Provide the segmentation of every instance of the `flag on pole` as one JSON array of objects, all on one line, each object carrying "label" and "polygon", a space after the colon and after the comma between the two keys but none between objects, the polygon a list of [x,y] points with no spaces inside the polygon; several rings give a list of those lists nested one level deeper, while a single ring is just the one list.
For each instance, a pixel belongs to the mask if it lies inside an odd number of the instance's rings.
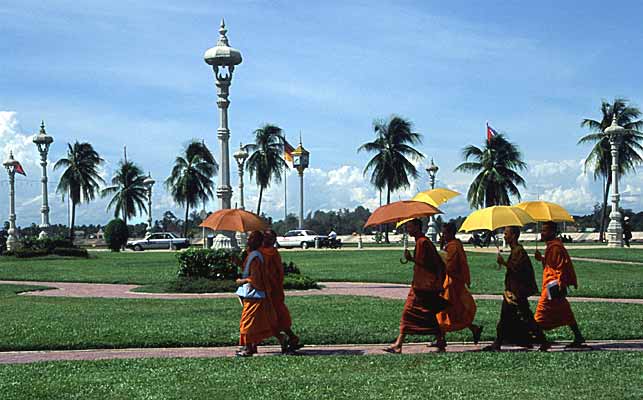
[{"label": "flag on pole", "polygon": [[284,156],[283,154],[284,159],[291,168],[293,164],[293,161],[292,152],[296,149],[290,145],[287,141],[288,140],[284,139]]},{"label": "flag on pole", "polygon": [[15,168],[15,172],[24,176],[26,176],[26,174],[23,168],[20,163],[16,161]]},{"label": "flag on pole", "polygon": [[487,141],[490,142],[492,137],[496,135],[498,135],[497,131],[492,128],[487,121],[486,126]]}]

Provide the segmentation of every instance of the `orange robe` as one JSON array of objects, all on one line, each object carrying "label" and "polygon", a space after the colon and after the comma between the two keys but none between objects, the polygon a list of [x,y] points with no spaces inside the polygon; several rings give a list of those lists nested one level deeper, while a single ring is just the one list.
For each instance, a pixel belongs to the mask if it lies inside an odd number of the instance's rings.
[{"label": "orange robe", "polygon": [[543,264],[543,278],[541,295],[536,309],[535,320],[544,330],[548,330],[567,325],[575,325],[576,321],[570,305],[566,297],[548,300],[546,284],[557,279],[562,290],[570,286],[577,287],[577,278],[570,258],[565,248],[559,239],[555,239],[547,242]]},{"label": "orange robe", "polygon": [[284,273],[282,261],[278,251],[275,247],[261,247],[260,250],[264,258],[264,266],[271,282],[270,299],[276,314],[276,330],[280,332],[291,328],[292,322],[290,314],[285,302],[285,296],[283,284],[284,282]]},{"label": "orange robe", "polygon": [[269,295],[271,288],[267,273],[259,258],[254,258],[250,265],[250,272],[247,278],[252,286],[256,289],[267,292],[268,297],[263,299],[244,299],[242,312],[240,322],[240,334],[239,345],[244,346],[250,344],[257,344],[265,339],[275,335],[276,317],[274,309],[270,300]]},{"label": "orange robe", "polygon": [[442,279],[444,271],[444,265],[434,245],[425,237],[416,238],[413,280],[405,303],[400,325],[400,333],[405,334],[413,334],[420,335],[439,334],[439,328],[435,315],[441,308],[443,301],[439,295],[442,289]]},{"label": "orange robe", "polygon": [[449,302],[449,306],[442,312],[437,315],[437,319],[443,332],[457,331],[468,327],[473,323],[477,308],[473,297],[467,289],[470,284],[470,272],[465,252],[462,243],[457,238],[447,243],[445,250],[446,252],[446,278],[444,282],[444,292],[443,297]]}]

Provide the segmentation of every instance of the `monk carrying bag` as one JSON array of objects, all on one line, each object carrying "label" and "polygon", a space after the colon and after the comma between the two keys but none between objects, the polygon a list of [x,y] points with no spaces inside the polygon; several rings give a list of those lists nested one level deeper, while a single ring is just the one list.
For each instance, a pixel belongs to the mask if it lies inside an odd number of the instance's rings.
[{"label": "monk carrying bag", "polygon": [[547,282],[546,288],[547,292],[547,296],[549,300],[556,299],[561,299],[566,297],[567,293],[567,292],[566,288],[561,288],[561,287],[558,280],[555,280],[548,283]]},{"label": "monk carrying bag", "polygon": [[[266,298],[266,292],[254,288],[250,283],[246,283],[237,289],[236,294],[242,299],[258,300]],[[259,251],[255,250],[249,254],[247,258],[242,276],[243,280],[249,277],[250,271],[250,265],[253,260],[258,257],[262,264],[264,262],[263,257]]]}]

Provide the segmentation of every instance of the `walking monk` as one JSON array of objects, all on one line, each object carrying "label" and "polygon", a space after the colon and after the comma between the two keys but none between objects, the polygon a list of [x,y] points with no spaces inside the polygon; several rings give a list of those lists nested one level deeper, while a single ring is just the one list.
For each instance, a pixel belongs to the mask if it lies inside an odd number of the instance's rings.
[{"label": "walking monk", "polygon": [[528,297],[539,292],[530,258],[518,240],[520,235],[520,227],[511,226],[504,229],[504,237],[511,249],[511,253],[506,261],[499,253],[497,259],[498,264],[506,266],[505,283],[500,319],[497,325],[497,335],[493,344],[484,348],[485,351],[500,351],[502,344],[514,344],[525,347],[530,347],[535,343],[539,343],[543,352],[548,347],[543,332],[535,321],[529,305]]},{"label": "walking monk", "polygon": [[249,286],[242,286],[237,292],[242,298],[243,308],[240,323],[240,338],[239,343],[241,347],[235,355],[243,357],[251,356],[257,352],[257,345],[263,340],[272,336],[276,336],[282,346],[282,352],[286,351],[287,340],[285,336],[275,330],[276,322],[276,315],[270,299],[271,286],[269,277],[264,266],[263,257],[258,250],[263,243],[263,236],[261,232],[253,231],[248,238],[248,254],[243,264],[244,268],[242,278],[236,280],[237,285],[244,285],[249,284]]},{"label": "walking monk", "polygon": [[407,249],[404,257],[409,261],[414,261],[413,278],[400,323],[400,333],[395,342],[383,350],[390,353],[401,353],[405,337],[409,334],[418,335],[435,335],[441,351],[445,346],[444,335],[440,330],[435,314],[446,307],[446,302],[440,296],[442,289],[442,282],[444,278],[444,264],[435,247],[424,235],[422,231],[422,222],[417,218],[406,223],[408,233],[415,238],[415,251],[413,257]]},{"label": "walking monk", "polygon": [[288,338],[288,351],[291,352],[299,349],[303,347],[300,343],[299,338],[291,329],[292,322],[290,314],[285,302],[285,296],[283,284],[284,282],[284,271],[282,261],[279,252],[275,246],[276,240],[276,234],[272,229],[268,229],[263,232],[263,244],[260,250],[263,256],[265,268],[271,281],[270,299],[276,314],[276,331],[285,333]]},{"label": "walking monk", "polygon": [[448,301],[449,305],[446,309],[438,314],[437,317],[441,331],[446,332],[457,331],[466,328],[470,329],[473,335],[473,340],[476,345],[481,337],[482,327],[472,323],[476,313],[476,304],[472,296],[467,289],[470,284],[470,272],[465,252],[462,243],[455,237],[456,231],[455,223],[446,223],[442,229],[442,237],[446,244],[445,248],[446,254],[446,278],[444,282],[444,292],[443,297]]},{"label": "walking monk", "polygon": [[556,238],[557,230],[556,222],[544,222],[541,229],[541,238],[547,243],[544,257],[537,249],[535,256],[536,260],[541,261],[543,266],[543,275],[542,290],[535,314],[535,320],[543,330],[549,330],[565,325],[569,326],[574,334],[574,341],[566,347],[571,348],[583,348],[588,346],[582,344],[586,341],[580,331],[569,303],[566,298],[567,292],[567,287],[572,286],[577,287],[577,278],[570,258],[561,240]]}]

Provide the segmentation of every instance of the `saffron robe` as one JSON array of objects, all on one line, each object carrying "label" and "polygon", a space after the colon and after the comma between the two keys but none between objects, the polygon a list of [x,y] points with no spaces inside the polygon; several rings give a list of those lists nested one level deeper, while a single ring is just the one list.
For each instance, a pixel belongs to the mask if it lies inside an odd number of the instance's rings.
[{"label": "saffron robe", "polygon": [[449,305],[444,311],[439,313],[437,317],[440,327],[443,332],[457,331],[469,327],[473,322],[477,309],[475,301],[467,288],[470,284],[470,272],[465,252],[461,240],[455,239],[448,242],[445,248],[446,254],[446,278],[444,282],[444,292],[443,297],[448,301]]},{"label": "saffron robe", "polygon": [[439,328],[435,314],[446,306],[444,301],[439,295],[442,289],[442,281],[444,274],[444,264],[435,247],[425,236],[416,239],[414,259],[414,270],[412,283],[404,307],[400,324],[400,333],[405,334],[427,335],[440,333]]},{"label": "saffron robe", "polygon": [[271,286],[265,269],[259,257],[255,257],[250,264],[249,276],[247,278],[253,287],[266,293],[268,297],[261,299],[243,299],[243,307],[240,322],[240,336],[239,343],[242,347],[251,344],[257,344],[265,339],[275,335],[276,315],[270,299]]},{"label": "saffron robe", "polygon": [[528,297],[538,292],[534,271],[529,257],[522,245],[518,244],[512,248],[507,263],[507,269],[505,277],[505,286],[500,319],[497,325],[497,336],[495,341],[499,344],[508,343],[527,346],[536,343],[543,343],[545,339],[541,329],[536,323],[532,312],[529,306]]},{"label": "saffron robe", "polygon": [[260,250],[264,258],[264,265],[271,284],[270,299],[276,314],[276,330],[280,332],[291,328],[292,322],[290,314],[285,302],[285,296],[283,284],[284,282],[284,271],[282,261],[278,251],[275,247],[261,247]]},{"label": "saffron robe", "polygon": [[575,325],[576,321],[570,305],[568,301],[565,297],[552,299],[548,299],[546,284],[558,279],[560,288],[564,291],[567,287],[572,286],[577,287],[577,278],[570,257],[560,239],[555,239],[547,242],[543,263],[543,271],[542,292],[536,310],[535,319],[542,329],[548,330],[567,325]]}]

